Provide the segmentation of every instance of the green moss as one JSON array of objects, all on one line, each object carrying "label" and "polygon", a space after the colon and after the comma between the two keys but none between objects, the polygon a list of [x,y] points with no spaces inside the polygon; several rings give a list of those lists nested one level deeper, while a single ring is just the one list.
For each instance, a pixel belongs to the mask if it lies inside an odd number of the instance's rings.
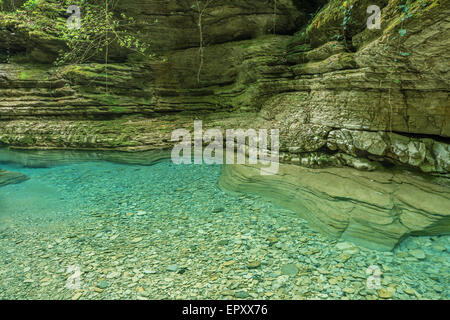
[{"label": "green moss", "polygon": [[117,105],[118,103],[118,101],[116,97],[110,94],[106,94],[101,96],[101,102],[107,105]]},{"label": "green moss", "polygon": [[109,109],[110,112],[113,113],[126,113],[131,111],[127,108],[122,106],[111,106]]},{"label": "green moss", "polygon": [[26,71],[22,71],[20,74],[19,79],[22,80],[28,80],[30,77],[28,72]]}]

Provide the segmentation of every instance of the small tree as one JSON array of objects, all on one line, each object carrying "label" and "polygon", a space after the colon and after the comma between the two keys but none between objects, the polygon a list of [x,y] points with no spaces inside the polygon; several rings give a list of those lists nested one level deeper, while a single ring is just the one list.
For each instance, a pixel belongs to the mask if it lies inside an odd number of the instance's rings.
[{"label": "small tree", "polygon": [[107,64],[109,59],[109,49],[112,44],[116,44],[120,47],[133,51],[145,56],[150,56],[150,44],[141,41],[140,33],[138,23],[131,17],[127,17],[123,12],[119,15],[114,15],[114,10],[119,0],[107,0],[99,2],[94,0],[66,0],[66,5],[80,5],[82,17],[81,22],[81,27],[78,29],[63,28],[63,37],[69,49],[62,52],[56,64],[83,63],[104,54],[105,63]]},{"label": "small tree", "polygon": [[198,16],[199,39],[199,60],[200,58],[199,66],[197,74],[197,82],[200,83],[200,75],[203,67],[204,61],[204,45],[203,24],[203,16],[205,12],[205,11],[214,0],[194,0],[197,2],[191,6],[192,9],[196,9]]}]

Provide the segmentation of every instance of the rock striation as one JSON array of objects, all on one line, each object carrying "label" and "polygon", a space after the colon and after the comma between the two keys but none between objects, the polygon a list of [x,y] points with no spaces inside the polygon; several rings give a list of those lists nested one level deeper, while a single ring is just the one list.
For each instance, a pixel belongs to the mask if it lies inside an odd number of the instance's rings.
[{"label": "rock striation", "polygon": [[[399,9],[400,1],[313,1],[279,1],[276,9],[266,1],[213,1],[204,14],[204,63],[198,79],[197,74],[200,64],[197,13],[186,1],[151,1],[143,0],[130,4],[119,1],[115,10],[133,17],[141,27],[143,37],[150,39],[158,58],[135,62],[129,52],[112,48],[112,62],[106,66],[99,61],[57,69],[48,64],[56,57],[49,53],[64,49],[64,43],[54,34],[32,32],[32,40],[28,29],[13,19],[4,20],[0,29],[0,49],[15,48],[9,63],[0,65],[0,143],[19,147],[142,150],[170,147],[170,127],[179,128],[197,118],[207,116],[208,125],[218,127],[243,125],[254,128],[265,127],[280,127],[283,161],[311,166],[349,166],[374,170],[377,163],[389,162],[395,165],[407,166],[429,173],[447,174],[449,166],[450,107],[448,101],[449,76],[448,71],[448,1],[413,2],[405,9]],[[380,31],[366,28],[368,3],[381,7],[382,22]],[[309,14],[322,6],[320,12],[308,23]],[[344,30],[342,24],[346,17],[352,17]],[[51,61],[39,61],[42,55]],[[232,125],[239,118],[247,120]],[[29,63],[22,62],[24,54]]]},{"label": "rock striation", "polygon": [[260,166],[250,165],[226,165],[222,170],[219,182],[220,187],[226,191],[238,193],[247,192],[259,194],[271,199],[281,206],[292,210],[308,221],[309,225],[318,231],[331,236],[377,250],[391,250],[402,240],[410,235],[433,235],[450,233],[450,195],[447,186],[409,172],[393,171],[362,172],[352,168],[311,169],[292,165],[281,165],[278,175],[260,175]]}]

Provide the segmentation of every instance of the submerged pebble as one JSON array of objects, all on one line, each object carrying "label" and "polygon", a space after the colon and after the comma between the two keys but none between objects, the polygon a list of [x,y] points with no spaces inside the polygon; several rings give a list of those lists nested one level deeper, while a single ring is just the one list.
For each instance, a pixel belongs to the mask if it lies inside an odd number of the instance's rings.
[{"label": "submerged pebble", "polygon": [[20,185],[9,185],[0,189],[0,201],[5,209],[0,216],[0,299],[280,299],[448,299],[450,236],[409,237],[392,252],[381,252],[360,248],[351,243],[333,240],[310,229],[307,223],[291,211],[280,208],[258,196],[246,195],[234,196],[221,191],[217,184],[220,171],[219,166],[177,166],[165,161],[148,167],[100,162],[91,162],[44,168],[14,168],[31,178]]}]

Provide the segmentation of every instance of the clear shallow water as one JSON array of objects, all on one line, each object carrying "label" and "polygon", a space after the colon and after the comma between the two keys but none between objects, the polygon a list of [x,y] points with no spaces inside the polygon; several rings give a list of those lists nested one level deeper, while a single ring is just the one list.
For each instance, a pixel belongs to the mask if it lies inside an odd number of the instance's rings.
[{"label": "clear shallow water", "polygon": [[[243,298],[268,299],[374,299],[391,296],[395,299],[449,299],[450,237],[417,237],[408,239],[392,252],[379,252],[341,244],[311,230],[304,221],[291,212],[275,206],[262,198],[250,195],[235,196],[222,192],[217,185],[220,166],[176,165],[166,161],[150,166],[128,165],[97,161],[59,165],[47,168],[29,168],[18,165],[2,164],[0,168],[25,174],[31,179],[23,183],[0,188],[0,299],[220,299]],[[377,266],[381,272],[379,289],[367,288],[367,268]],[[414,257],[415,250],[423,250],[425,259]],[[79,282],[74,282],[74,270],[80,270]]]}]

